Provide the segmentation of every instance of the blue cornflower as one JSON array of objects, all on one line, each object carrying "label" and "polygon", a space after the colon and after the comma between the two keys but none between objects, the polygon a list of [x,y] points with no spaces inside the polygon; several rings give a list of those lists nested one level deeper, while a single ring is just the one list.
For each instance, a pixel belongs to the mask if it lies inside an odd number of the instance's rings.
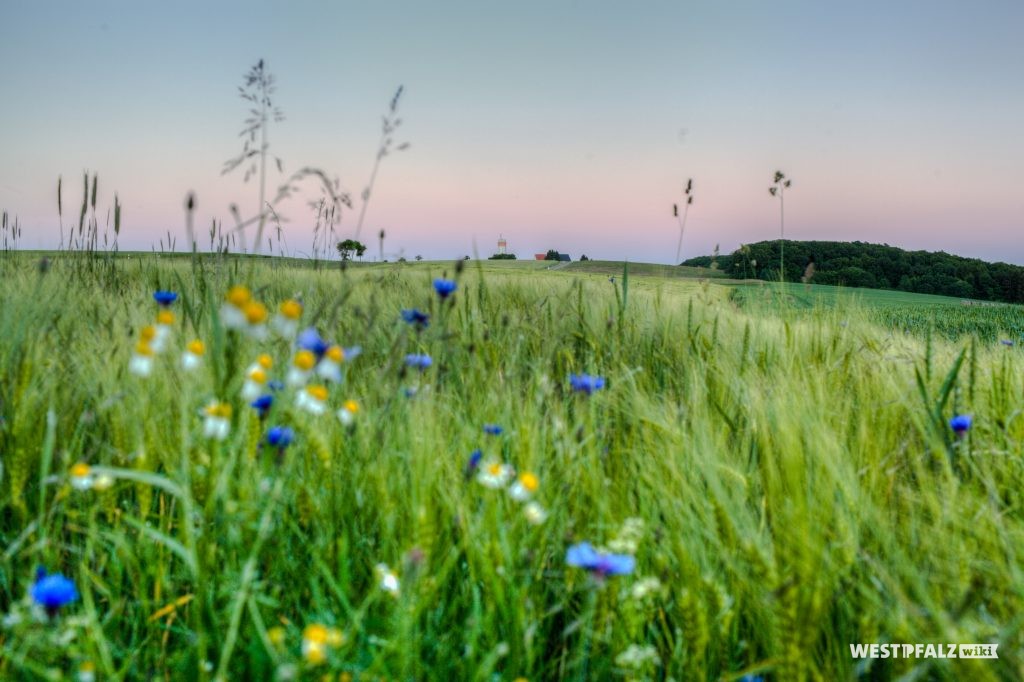
[{"label": "blue cornflower", "polygon": [[502,434],[504,430],[500,425],[494,424],[485,424],[483,428],[484,432],[489,435],[494,435],[496,436]]},{"label": "blue cornflower", "polygon": [[949,422],[951,429],[958,435],[962,435],[970,429],[972,424],[972,415],[955,415]]},{"label": "blue cornflower", "polygon": [[457,287],[456,281],[438,278],[433,281],[433,285],[435,290],[441,299],[445,299],[455,291]]},{"label": "blue cornflower", "polygon": [[598,552],[587,541],[572,546],[567,550],[566,561],[568,565],[582,568],[589,571],[599,577],[611,575],[623,575],[632,573],[635,569],[635,558],[629,555],[621,554],[607,554]]},{"label": "blue cornflower", "polygon": [[284,389],[285,385],[282,381],[278,380],[271,380],[267,382],[267,388],[274,392],[280,391]]},{"label": "blue cornflower", "polygon": [[1001,344],[1005,345],[1006,346],[1011,347],[1015,344],[1012,340],[1004,339],[1002,341],[1001,339]]},{"label": "blue cornflower", "polygon": [[287,427],[276,426],[268,430],[266,438],[267,444],[282,450],[292,443],[294,439],[294,433],[292,429]]},{"label": "blue cornflower", "polygon": [[45,608],[48,614],[53,615],[62,607],[77,600],[79,596],[73,581],[58,573],[47,575],[46,570],[40,567],[37,571],[37,577],[30,590],[31,597],[35,603]]},{"label": "blue cornflower", "polygon": [[329,342],[323,339],[315,328],[310,327],[300,333],[296,342],[298,347],[303,350],[307,350],[313,353],[318,360],[324,355],[331,345]]},{"label": "blue cornflower", "polygon": [[160,306],[167,307],[174,303],[178,297],[178,293],[171,291],[158,290],[153,293],[153,298]]},{"label": "blue cornflower", "polygon": [[405,358],[405,364],[410,367],[413,367],[422,371],[428,368],[432,365],[432,360],[429,355],[423,354],[408,354]]},{"label": "blue cornflower", "polygon": [[426,328],[429,324],[429,315],[417,309],[403,309],[401,312],[401,316],[404,321],[418,328]]},{"label": "blue cornflower", "polygon": [[570,381],[573,391],[580,392],[590,395],[595,391],[603,388],[605,384],[605,380],[603,377],[584,374],[577,375],[575,374],[570,374]]},{"label": "blue cornflower", "polygon": [[272,395],[267,394],[259,396],[249,405],[256,410],[259,418],[264,419],[270,411],[274,399]]},{"label": "blue cornflower", "polygon": [[475,473],[482,459],[483,452],[479,449],[475,449],[471,454],[466,464],[464,471],[465,478],[467,481],[471,479]]},{"label": "blue cornflower", "polygon": [[747,674],[740,678],[738,682],[764,682],[764,677],[760,675]]}]

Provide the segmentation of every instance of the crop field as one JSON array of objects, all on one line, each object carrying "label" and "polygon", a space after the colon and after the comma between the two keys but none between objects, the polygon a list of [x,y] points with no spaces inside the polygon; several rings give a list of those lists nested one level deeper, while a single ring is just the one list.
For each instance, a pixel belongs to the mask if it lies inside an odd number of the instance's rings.
[{"label": "crop field", "polygon": [[[1024,678],[1024,479],[1024,368],[1020,308],[959,305],[883,292],[819,293],[794,284],[784,300],[769,300],[753,286],[596,264],[549,270],[545,264],[478,261],[302,266],[282,260],[200,255],[176,258],[6,254],[0,268],[0,678],[92,680],[664,680],[1007,680]],[[999,659],[852,658],[851,643],[996,643]]]}]

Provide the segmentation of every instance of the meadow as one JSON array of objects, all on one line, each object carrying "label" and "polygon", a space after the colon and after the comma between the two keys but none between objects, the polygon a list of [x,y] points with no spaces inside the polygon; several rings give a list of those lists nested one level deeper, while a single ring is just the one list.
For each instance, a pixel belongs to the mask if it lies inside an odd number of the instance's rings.
[{"label": "meadow", "polygon": [[[737,294],[745,285],[596,266],[548,270],[540,263],[479,262],[301,266],[287,261],[203,255],[181,258],[6,254],[0,261],[0,673],[3,679],[623,680],[1009,680],[1024,677],[1024,576],[1016,550],[1024,545],[1024,350],[1011,338],[1020,308],[979,308],[961,320],[958,306],[914,300],[875,306],[866,296],[808,301]],[[853,659],[850,643],[998,643],[998,660]],[[918,310],[921,318],[909,332],[893,321]],[[954,321],[932,334],[944,314]]]}]

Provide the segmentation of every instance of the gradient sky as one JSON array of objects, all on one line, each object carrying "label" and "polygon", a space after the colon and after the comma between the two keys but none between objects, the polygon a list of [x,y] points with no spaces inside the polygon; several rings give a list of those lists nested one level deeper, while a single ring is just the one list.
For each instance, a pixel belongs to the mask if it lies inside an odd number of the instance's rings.
[{"label": "gradient sky", "polygon": [[[683,249],[684,258],[779,236],[778,203],[766,192],[777,167],[794,179],[786,200],[786,236],[795,239],[861,240],[1024,264],[1024,80],[1023,2],[568,2],[468,3],[40,2],[7,0],[0,5],[0,207],[22,219],[25,247],[52,247],[57,241],[56,181],[65,179],[65,223],[80,204],[82,170],[99,172],[101,213],[117,192],[125,209],[121,249],[147,249],[169,231],[184,244],[184,198],[194,189],[200,233],[214,217],[230,223],[229,205],[235,201],[249,214],[257,208],[256,186],[237,173],[221,177],[222,162],[238,152],[246,107],[235,90],[246,70],[262,56],[278,80],[277,100],[288,119],[270,129],[271,152],[283,157],[286,173],[307,165],[322,167],[356,195],[366,186],[377,144],[381,115],[397,85],[404,84],[402,138],[411,149],[384,160],[363,235],[376,254],[376,231],[387,230],[387,252],[436,258],[492,253],[500,233],[521,258],[551,248],[598,258],[670,263],[679,231],[670,211],[691,176],[696,190]],[[282,205],[288,243],[294,252],[310,251],[313,217],[303,201]],[[355,227],[354,213],[339,226],[343,234]]]}]

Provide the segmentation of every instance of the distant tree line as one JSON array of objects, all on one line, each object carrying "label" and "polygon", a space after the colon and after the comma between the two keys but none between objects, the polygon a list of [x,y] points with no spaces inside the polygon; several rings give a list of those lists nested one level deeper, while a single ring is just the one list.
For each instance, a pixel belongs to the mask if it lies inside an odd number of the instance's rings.
[{"label": "distant tree line", "polygon": [[[785,240],[785,281],[798,282],[808,272],[813,272],[812,282],[818,284],[885,289],[1024,304],[1024,267],[1003,263],[990,263],[977,259],[964,258],[943,252],[907,251],[892,246],[856,242],[797,241]],[[779,280],[780,244],[779,239],[745,245],[730,255],[717,257],[718,266],[731,277]],[[714,257],[704,256],[685,260],[681,265],[709,267]],[[808,271],[811,262],[815,267]]]}]

